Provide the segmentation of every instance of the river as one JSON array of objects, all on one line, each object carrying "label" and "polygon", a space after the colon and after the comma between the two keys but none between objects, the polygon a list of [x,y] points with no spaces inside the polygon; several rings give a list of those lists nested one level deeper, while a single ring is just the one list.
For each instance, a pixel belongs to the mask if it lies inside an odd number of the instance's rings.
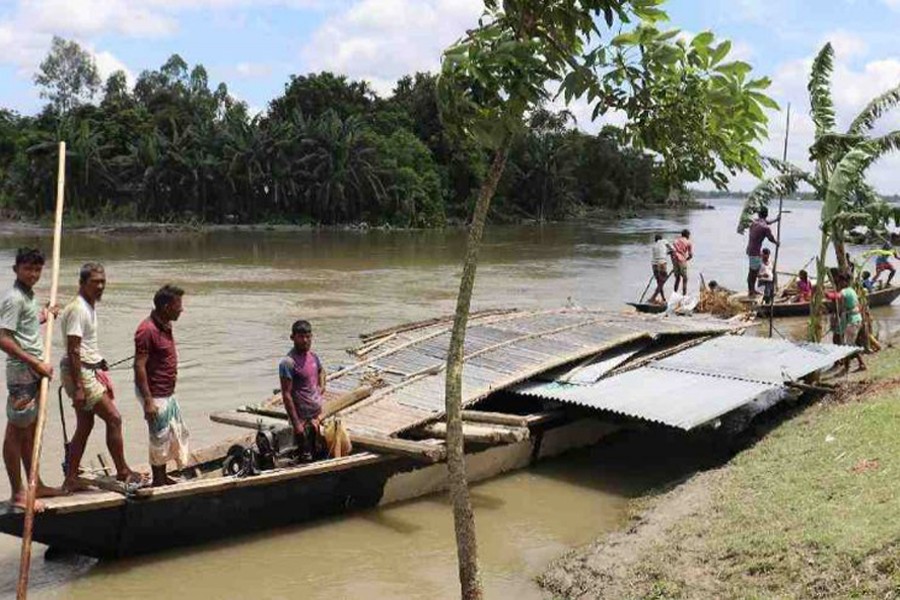
[{"label": "river", "polygon": [[[235,430],[209,422],[207,414],[265,398],[277,386],[276,363],[289,347],[289,325],[299,317],[313,321],[315,346],[330,370],[350,361],[344,349],[354,344],[358,333],[453,312],[465,239],[462,230],[395,232],[378,231],[224,232],[159,236],[68,234],[63,243],[61,299],[75,295],[78,267],[88,260],[105,263],[109,285],[99,310],[101,348],[110,362],[130,356],[134,327],[149,313],[153,292],[168,281],[186,288],[185,311],[175,328],[180,358],[178,394],[196,446],[224,439]],[[458,589],[450,507],[440,496],[347,517],[150,557],[104,564],[78,558],[52,564],[41,559],[43,547],[35,545],[31,593],[32,598],[153,598],[173,596],[231,598],[454,597]],[[640,295],[649,278],[649,245],[656,231],[671,237],[689,227],[696,248],[689,289],[697,291],[699,273],[734,289],[742,289],[746,266],[744,239],[734,233],[741,202],[727,199],[710,201],[715,210],[665,211],[639,217],[537,226],[490,226],[485,235],[473,307],[558,307],[568,302],[617,309]],[[541,593],[532,579],[553,557],[624,523],[629,498],[685,475],[710,459],[678,439],[649,442],[630,434],[581,452],[475,486],[473,491],[486,590],[493,597],[538,598]],[[787,201],[779,269],[800,269],[816,252],[820,204]],[[140,407],[133,398],[130,367],[112,371],[125,423],[127,455],[133,464],[146,463],[146,440]],[[61,429],[54,390],[41,469],[48,483],[60,483]],[[0,596],[13,594],[18,561],[18,538],[0,536]],[[0,265],[12,264],[17,246],[37,243],[49,253],[50,238],[8,233],[0,236]],[[883,332],[896,330],[900,311],[890,308],[875,311]],[[86,457],[103,450],[103,425],[97,424]],[[787,334],[802,332],[802,320],[777,324]],[[49,292],[49,267],[37,291],[43,299]],[[62,344],[56,339],[53,354],[59,358]],[[8,482],[2,479],[0,494],[8,495]],[[67,405],[70,429],[74,417]]]}]

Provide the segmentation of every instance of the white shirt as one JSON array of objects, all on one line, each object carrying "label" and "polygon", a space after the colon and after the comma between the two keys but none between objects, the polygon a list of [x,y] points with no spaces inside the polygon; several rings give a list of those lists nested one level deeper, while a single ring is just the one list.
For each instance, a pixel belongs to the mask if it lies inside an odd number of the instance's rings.
[{"label": "white shirt", "polygon": [[773,275],[771,265],[764,262],[762,262],[759,271],[758,276],[758,280],[768,282],[773,280]]},{"label": "white shirt", "polygon": [[76,336],[81,338],[80,349],[81,362],[95,364],[103,360],[98,347],[98,332],[96,310],[79,294],[76,299],[69,303],[63,310],[60,316],[61,329],[65,340],[69,336]]},{"label": "white shirt", "polygon": [[670,245],[666,240],[662,239],[654,243],[652,247],[652,264],[666,264],[670,250]]}]

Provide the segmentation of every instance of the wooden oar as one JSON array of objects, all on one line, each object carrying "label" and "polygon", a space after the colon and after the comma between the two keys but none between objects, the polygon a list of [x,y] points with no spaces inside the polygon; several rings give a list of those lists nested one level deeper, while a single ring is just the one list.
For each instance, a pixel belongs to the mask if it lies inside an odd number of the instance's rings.
[{"label": "wooden oar", "polygon": [[[37,417],[26,497],[26,505],[22,539],[19,575],[17,585],[17,600],[24,600],[27,596],[28,578],[30,569],[32,540],[35,512],[35,505],[42,437],[47,411],[46,406],[50,379],[43,377],[40,382],[37,411]],[[65,177],[65,142],[60,142],[59,149],[57,191],[52,262],[52,275],[50,297],[50,306],[54,307],[56,303],[60,265],[61,243]],[[47,311],[47,317],[42,361],[49,364],[51,359],[53,324],[55,318],[52,311]]]}]

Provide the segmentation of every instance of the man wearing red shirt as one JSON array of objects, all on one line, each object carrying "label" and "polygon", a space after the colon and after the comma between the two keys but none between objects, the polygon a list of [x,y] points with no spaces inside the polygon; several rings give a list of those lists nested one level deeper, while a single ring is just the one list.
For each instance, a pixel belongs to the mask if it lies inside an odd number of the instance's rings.
[{"label": "man wearing red shirt", "polygon": [[177,376],[177,353],[171,324],[178,319],[183,310],[183,289],[170,285],[165,285],[157,291],[154,297],[154,308],[149,317],[140,323],[135,334],[135,357],[134,366],[136,394],[143,407],[149,430],[149,451],[154,487],[176,483],[167,474],[167,463],[173,460],[181,469],[188,460],[188,432],[183,422],[179,405],[174,395]]}]

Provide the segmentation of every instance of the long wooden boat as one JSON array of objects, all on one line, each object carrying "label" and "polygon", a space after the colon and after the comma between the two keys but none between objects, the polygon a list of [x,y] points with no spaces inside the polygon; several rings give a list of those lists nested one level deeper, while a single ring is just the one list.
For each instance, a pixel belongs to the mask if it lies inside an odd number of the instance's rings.
[{"label": "long wooden boat", "polygon": [[[48,508],[35,519],[34,540],[56,549],[104,558],[142,554],[273,528],[405,500],[442,490],[447,478],[444,460],[443,371],[452,323],[438,319],[413,327],[403,326],[364,337],[354,364],[330,374],[326,410],[337,414],[354,444],[352,455],[302,465],[275,461],[258,471],[233,472],[228,461],[253,443],[252,433],[194,453],[189,468],[170,471],[185,481],[165,487],[129,490],[107,477],[84,475],[100,490],[44,500]],[[593,444],[615,429],[617,421],[602,421],[577,406],[558,410],[555,403],[532,403],[504,396],[508,387],[551,369],[576,364],[626,344],[663,345],[733,332],[733,325],[705,318],[675,320],[580,309],[550,311],[481,313],[470,320],[466,339],[463,375],[464,434],[467,441],[468,479],[478,481],[578,447]],[[246,406],[211,416],[216,421],[255,430],[258,450],[260,435],[276,440],[270,445],[290,446],[291,433],[276,397],[261,405]],[[0,531],[18,536],[22,533],[23,513],[0,503]]]},{"label": "long wooden boat", "polygon": [[[267,471],[251,477],[225,477],[220,474],[224,453],[199,466],[193,478],[175,485],[128,494],[96,490],[62,498],[46,499],[47,509],[35,520],[34,539],[55,549],[101,558],[117,558],[192,545],[394,503],[441,491],[447,480],[445,463],[428,464],[413,458],[362,451],[344,457]],[[593,418],[543,421],[535,415],[526,440],[498,446],[481,445],[467,453],[467,473],[471,482],[483,480],[574,448],[595,444],[616,427]],[[0,515],[0,532],[21,536],[24,514],[7,508]]]},{"label": "long wooden boat", "polygon": [[[776,318],[785,317],[789,317],[808,316],[810,312],[810,302],[776,302],[771,307],[772,316]],[[892,286],[886,288],[874,291],[868,294],[867,299],[870,307],[881,307],[891,305],[900,295],[900,287]],[[756,308],[757,315],[761,316],[768,317],[770,312],[770,307],[767,305],[761,305]]]}]

